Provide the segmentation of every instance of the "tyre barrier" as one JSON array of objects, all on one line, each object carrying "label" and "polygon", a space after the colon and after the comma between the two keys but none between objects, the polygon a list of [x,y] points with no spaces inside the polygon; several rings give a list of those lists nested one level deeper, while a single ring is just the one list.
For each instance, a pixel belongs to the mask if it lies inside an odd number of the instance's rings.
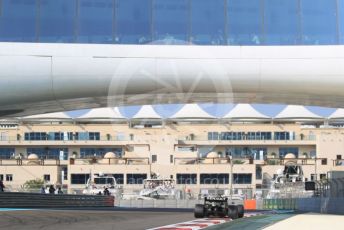
[{"label": "tyre barrier", "polygon": [[114,207],[114,196],[85,195],[80,195],[58,194],[47,194],[29,193],[13,192],[9,193],[5,192],[0,194],[0,208],[64,208],[87,207]]}]

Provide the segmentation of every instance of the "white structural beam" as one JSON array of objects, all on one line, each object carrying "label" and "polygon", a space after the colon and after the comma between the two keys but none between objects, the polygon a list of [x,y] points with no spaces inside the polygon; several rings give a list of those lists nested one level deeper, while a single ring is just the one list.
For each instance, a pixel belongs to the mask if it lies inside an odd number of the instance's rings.
[{"label": "white structural beam", "polygon": [[126,45],[56,44],[26,43],[0,43],[0,116],[33,114],[89,108],[129,105],[208,102],[229,103],[275,103],[313,105],[333,107],[344,107],[344,46],[210,46]]}]

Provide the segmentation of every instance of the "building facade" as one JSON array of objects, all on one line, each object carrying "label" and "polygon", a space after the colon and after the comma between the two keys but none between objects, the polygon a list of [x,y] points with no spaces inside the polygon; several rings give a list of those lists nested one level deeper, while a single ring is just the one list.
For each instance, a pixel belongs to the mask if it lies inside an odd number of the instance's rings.
[{"label": "building facade", "polygon": [[[70,192],[80,192],[91,174],[112,174],[123,187],[124,192],[134,192],[142,189],[142,181],[154,174],[162,178],[172,178],[176,180],[177,187],[182,190],[190,189],[195,197],[200,194],[202,189],[229,189],[231,178],[233,178],[233,187],[236,192],[245,194],[249,197],[262,190],[268,189],[269,183],[288,160],[284,158],[286,154],[294,153],[298,164],[302,165],[306,180],[325,179],[329,171],[344,171],[344,143],[343,128],[304,124],[297,122],[231,122],[217,119],[209,121],[174,121],[164,120],[144,121],[139,124],[125,121],[118,122],[104,121],[79,121],[75,120],[55,121],[22,121],[18,123],[8,122],[1,124],[0,149],[1,161],[0,174],[6,186],[17,191],[28,179],[43,179],[48,183],[61,184]],[[115,153],[109,159],[105,154],[109,152]]]},{"label": "building facade", "polygon": [[[33,114],[89,108],[135,104],[215,102],[252,103],[278,103],[344,107],[343,78],[344,70],[337,66],[343,66],[344,18],[344,0],[58,0],[0,0],[0,116]],[[17,90],[13,93],[14,85]]]}]

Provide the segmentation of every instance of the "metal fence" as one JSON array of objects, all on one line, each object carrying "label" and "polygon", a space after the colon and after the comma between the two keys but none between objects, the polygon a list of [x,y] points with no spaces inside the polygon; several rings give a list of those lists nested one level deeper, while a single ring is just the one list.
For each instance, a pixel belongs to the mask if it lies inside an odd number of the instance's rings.
[{"label": "metal fence", "polygon": [[344,214],[344,198],[315,197],[313,198],[307,198],[285,199],[264,199],[263,204],[263,209],[284,210],[295,210],[305,212],[311,212],[331,214]]},{"label": "metal fence", "polygon": [[69,195],[61,194],[57,195],[51,194],[38,194],[32,193],[10,192],[2,192],[0,195],[0,207],[5,208],[62,208],[85,207],[114,207],[114,196],[103,196]]},{"label": "metal fence", "polygon": [[149,200],[121,200],[119,199],[115,201],[115,206],[121,207],[134,208],[184,208],[193,209],[195,206],[195,204],[203,203],[205,201],[203,200],[153,200],[155,199]]}]

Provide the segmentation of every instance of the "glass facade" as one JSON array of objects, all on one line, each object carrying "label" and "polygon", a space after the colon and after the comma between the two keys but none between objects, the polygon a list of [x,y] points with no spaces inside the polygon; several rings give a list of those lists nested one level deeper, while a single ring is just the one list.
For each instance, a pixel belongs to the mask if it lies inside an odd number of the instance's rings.
[{"label": "glass facade", "polygon": [[176,174],[176,178],[177,184],[197,184],[197,174],[188,174],[184,173],[186,174]]},{"label": "glass facade", "polygon": [[279,154],[280,158],[284,158],[285,156],[286,155],[290,153],[294,154],[296,157],[297,159],[299,155],[299,148],[297,147],[280,147],[279,150]]},{"label": "glass facade", "polygon": [[344,44],[344,0],[57,0],[0,0],[0,41],[7,42],[50,42],[57,43],[140,44],[184,44],[207,45],[325,45]]},{"label": "glass facade", "polygon": [[143,182],[146,178],[147,180],[147,174],[127,174],[127,184],[143,184]]},{"label": "glass facade", "polygon": [[37,154],[37,156],[41,159],[54,159],[67,160],[68,158],[68,148],[27,148],[27,154]]},{"label": "glass facade", "polygon": [[80,157],[83,158],[101,157],[104,157],[105,154],[109,152],[111,152],[115,153],[117,157],[122,157],[123,151],[123,149],[121,148],[80,148]]},{"label": "glass facade", "polygon": [[221,173],[217,174],[202,174],[201,172],[200,177],[200,184],[229,184],[229,174],[225,174]]},{"label": "glass facade", "polygon": [[245,174],[247,173],[240,174],[240,173],[238,174],[234,173],[233,176],[233,184],[251,184],[252,182],[252,174]]},{"label": "glass facade", "polygon": [[87,182],[90,177],[90,174],[71,174],[71,184],[85,184],[85,186]]},{"label": "glass facade", "polygon": [[251,158],[255,160],[263,160],[266,158],[267,154],[267,148],[265,147],[256,147],[238,146],[234,146],[232,147],[226,147],[226,156],[231,156],[235,159],[240,159]]},{"label": "glass facade", "polygon": [[9,159],[13,157],[14,157],[15,152],[15,148],[0,148],[0,159]]}]

